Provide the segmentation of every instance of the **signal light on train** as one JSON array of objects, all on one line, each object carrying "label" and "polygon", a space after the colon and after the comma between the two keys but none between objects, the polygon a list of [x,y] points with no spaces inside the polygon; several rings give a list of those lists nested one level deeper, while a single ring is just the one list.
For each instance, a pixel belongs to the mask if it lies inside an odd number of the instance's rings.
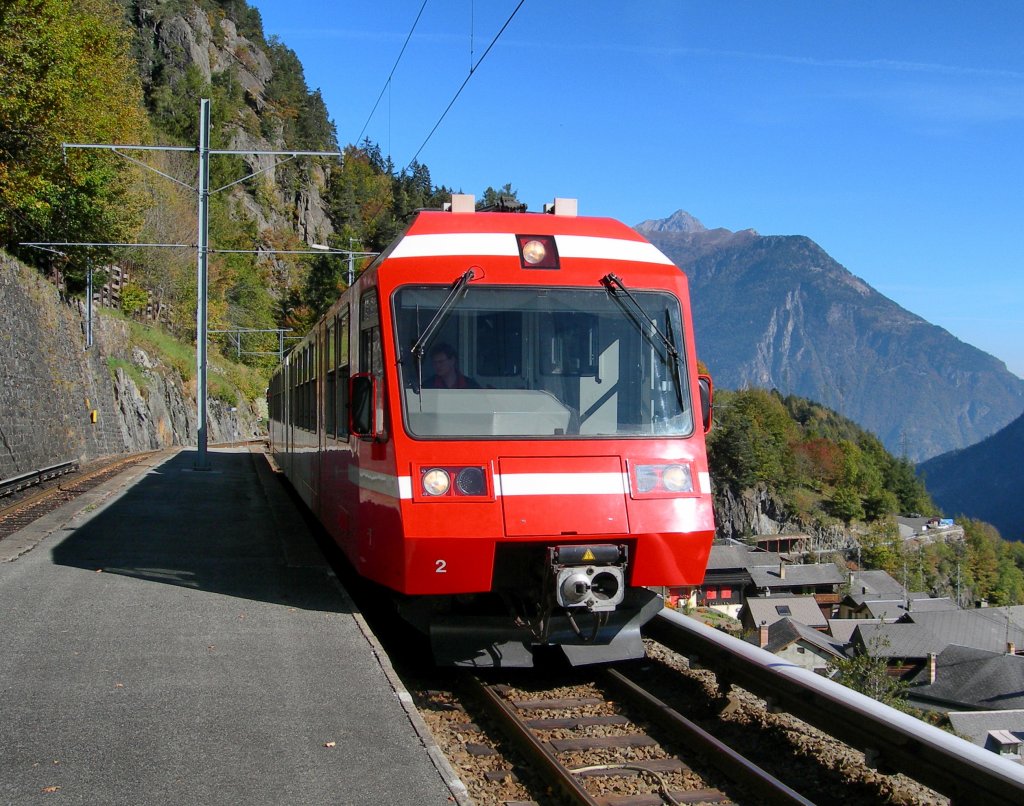
[{"label": "signal light on train", "polygon": [[425,472],[422,477],[422,487],[425,494],[431,496],[443,496],[449,491],[451,484],[451,478],[447,471],[439,468],[434,468]]},{"label": "signal light on train", "polygon": [[554,237],[549,235],[545,236],[519,235],[517,239],[521,260],[521,267],[525,269],[529,268],[536,269],[559,269],[559,261],[557,249]]},{"label": "signal light on train", "polygon": [[479,467],[466,467],[459,470],[456,479],[456,488],[458,492],[464,495],[479,496],[486,495],[487,491],[486,479],[483,469]]}]

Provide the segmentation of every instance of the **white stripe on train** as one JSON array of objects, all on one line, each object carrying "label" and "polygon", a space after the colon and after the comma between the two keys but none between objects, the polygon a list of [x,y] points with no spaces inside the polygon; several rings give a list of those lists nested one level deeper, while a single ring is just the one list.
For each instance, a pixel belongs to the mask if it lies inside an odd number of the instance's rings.
[{"label": "white stripe on train", "polygon": [[[390,253],[389,259],[443,256],[491,256],[514,257],[519,254],[515,235],[510,233],[442,233],[406,236]],[[560,257],[602,259],[672,265],[671,261],[653,245],[647,242],[589,236],[567,235],[555,235],[555,239]]]},{"label": "white stripe on train", "polygon": [[[612,473],[537,473],[533,474],[495,474],[494,479],[495,497],[531,495],[621,495],[629,492],[628,474]],[[409,500],[413,498],[412,480],[410,476],[395,476],[350,465],[350,481],[360,487],[389,497]],[[699,490],[694,492],[710,491],[710,476],[702,471],[698,476]]]}]

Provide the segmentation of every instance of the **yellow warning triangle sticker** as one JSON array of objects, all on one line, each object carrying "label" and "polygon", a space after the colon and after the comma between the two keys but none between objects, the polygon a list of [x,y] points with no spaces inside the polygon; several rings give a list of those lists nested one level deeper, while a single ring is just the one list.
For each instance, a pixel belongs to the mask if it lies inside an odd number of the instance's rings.
[{"label": "yellow warning triangle sticker", "polygon": [[595,557],[591,550],[587,549],[584,554],[582,558],[583,561],[594,561]]}]

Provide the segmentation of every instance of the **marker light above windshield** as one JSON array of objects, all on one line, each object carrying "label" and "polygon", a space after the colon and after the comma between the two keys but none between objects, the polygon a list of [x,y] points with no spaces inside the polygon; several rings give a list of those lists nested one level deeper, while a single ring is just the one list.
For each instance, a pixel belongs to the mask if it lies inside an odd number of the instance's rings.
[{"label": "marker light above windshield", "polygon": [[549,235],[542,236],[526,235],[518,235],[517,239],[521,258],[521,267],[525,269],[536,269],[559,270],[559,259],[554,237]]}]

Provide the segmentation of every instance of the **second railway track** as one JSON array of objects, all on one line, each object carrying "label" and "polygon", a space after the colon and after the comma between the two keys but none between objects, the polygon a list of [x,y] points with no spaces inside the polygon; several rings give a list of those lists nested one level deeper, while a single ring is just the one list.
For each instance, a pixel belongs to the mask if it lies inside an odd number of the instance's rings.
[{"label": "second railway track", "polygon": [[101,484],[126,469],[153,456],[154,451],[110,458],[85,465],[76,470],[54,478],[44,480],[35,486],[24,490],[3,500],[3,505],[0,509],[0,540],[18,531],[48,513]]}]

